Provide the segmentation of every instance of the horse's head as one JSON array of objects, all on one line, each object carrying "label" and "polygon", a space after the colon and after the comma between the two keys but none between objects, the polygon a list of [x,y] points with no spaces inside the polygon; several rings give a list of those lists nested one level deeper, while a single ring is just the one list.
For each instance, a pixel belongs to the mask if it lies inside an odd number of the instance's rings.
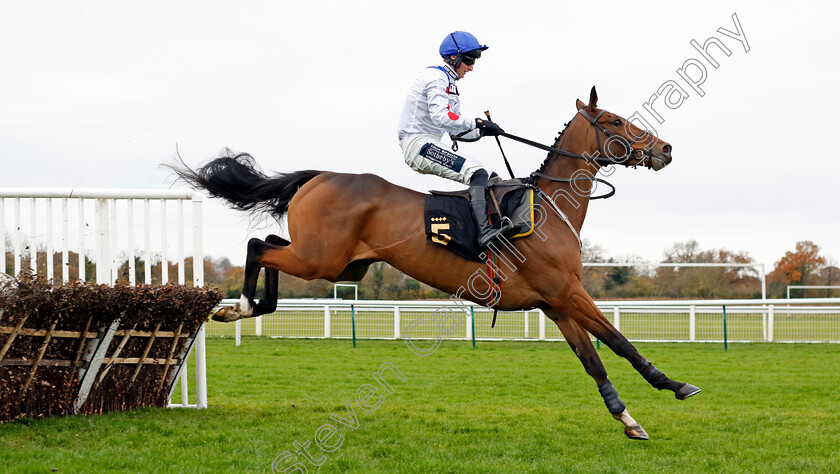
[{"label": "horse's head", "polygon": [[671,152],[672,148],[670,144],[660,139],[649,131],[643,130],[624,118],[608,111],[597,108],[597,94],[594,85],[591,90],[589,104],[584,104],[581,100],[576,101],[579,116],[577,120],[584,119],[594,128],[595,143],[593,149],[597,151],[598,162],[604,164],[609,162],[628,166],[643,165],[657,171],[668,165],[672,161]]}]

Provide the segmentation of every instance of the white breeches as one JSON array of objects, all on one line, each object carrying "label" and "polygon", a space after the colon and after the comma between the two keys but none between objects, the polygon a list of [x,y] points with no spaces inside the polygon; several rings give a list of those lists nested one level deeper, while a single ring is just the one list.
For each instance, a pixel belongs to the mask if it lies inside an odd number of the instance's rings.
[{"label": "white breeches", "polygon": [[473,173],[485,167],[460,153],[451,152],[438,136],[427,134],[413,134],[406,136],[399,142],[404,155],[405,162],[413,169],[423,174],[433,174],[468,185]]}]

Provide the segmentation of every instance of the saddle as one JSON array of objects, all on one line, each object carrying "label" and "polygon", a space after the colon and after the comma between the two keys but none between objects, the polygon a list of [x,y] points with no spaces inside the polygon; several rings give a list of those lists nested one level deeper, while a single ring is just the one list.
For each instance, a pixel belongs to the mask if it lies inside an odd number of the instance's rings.
[{"label": "saddle", "polygon": [[[425,230],[427,241],[443,246],[464,258],[478,262],[484,261],[480,256],[484,253],[477,243],[478,232],[470,206],[469,189],[456,191],[431,191],[426,195],[424,213]],[[530,178],[518,178],[509,180],[496,179],[489,184],[487,190],[487,198],[490,222],[495,228],[499,228],[501,220],[499,211],[513,222],[512,228],[504,234],[506,238],[513,239],[525,237],[531,234],[534,228],[534,207],[539,204],[539,193],[535,192]]]}]

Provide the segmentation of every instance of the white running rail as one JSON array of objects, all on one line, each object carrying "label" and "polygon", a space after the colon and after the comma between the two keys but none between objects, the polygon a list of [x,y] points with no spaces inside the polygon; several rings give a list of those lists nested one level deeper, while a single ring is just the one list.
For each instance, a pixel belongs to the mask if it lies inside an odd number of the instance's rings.
[{"label": "white running rail", "polygon": [[[555,325],[538,309],[498,313],[496,328],[491,330],[492,310],[464,301],[387,301],[320,299],[279,300],[277,311],[269,315],[237,321],[233,324],[210,321],[207,326],[209,336],[234,336],[238,345],[242,335],[301,338],[352,338],[351,325],[354,321],[357,339],[420,339],[437,338],[470,340],[475,336],[475,340],[562,340],[562,335]],[[636,342],[790,342],[840,342],[840,298],[810,298],[806,299],[768,299],[633,301],[595,301],[602,312],[629,340]],[[233,304],[239,300],[224,300],[221,304]],[[436,327],[442,320],[445,331]],[[724,306],[727,321],[724,325]]]}]

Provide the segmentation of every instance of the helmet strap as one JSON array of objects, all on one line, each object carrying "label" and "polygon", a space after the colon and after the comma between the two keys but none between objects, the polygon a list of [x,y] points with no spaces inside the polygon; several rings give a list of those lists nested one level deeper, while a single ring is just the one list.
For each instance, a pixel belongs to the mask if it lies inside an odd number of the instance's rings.
[{"label": "helmet strap", "polygon": [[462,56],[463,53],[454,36],[454,31],[449,34],[454,44],[458,51],[458,53],[455,60],[451,60],[451,58],[447,59],[447,62],[453,67],[456,71],[461,64],[463,59]]},{"label": "helmet strap", "polygon": [[458,68],[461,64],[463,60],[461,53],[456,55],[455,56],[454,54],[455,58],[454,60],[449,57],[445,58],[445,62],[450,65],[453,69],[457,71]]}]

